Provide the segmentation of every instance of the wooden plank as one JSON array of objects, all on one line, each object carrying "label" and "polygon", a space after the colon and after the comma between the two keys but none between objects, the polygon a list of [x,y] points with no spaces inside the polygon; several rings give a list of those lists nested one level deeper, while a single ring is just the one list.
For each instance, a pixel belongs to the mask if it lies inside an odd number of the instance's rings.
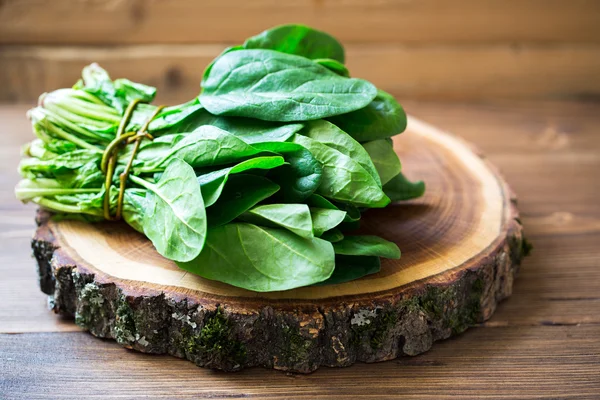
[{"label": "wooden plank", "polygon": [[600,3],[586,0],[489,0],[485,1],[469,0],[450,2],[443,0],[400,1],[390,0],[366,1],[360,0],[305,0],[285,2],[275,0],[233,1],[213,0],[198,2],[190,0],[150,1],[122,1],[114,2],[51,0],[9,0],[3,2],[0,12],[0,41],[4,43],[93,44],[150,43],[191,43],[238,42],[273,25],[299,21],[330,32],[345,42],[428,43],[551,42],[600,42]]},{"label": "wooden plank", "polygon": [[172,357],[147,355],[126,351],[116,344],[79,333],[0,335],[0,371],[0,397],[14,399],[78,398],[179,399],[205,398],[334,399],[405,399],[468,399],[483,398],[506,399],[594,399],[600,391],[600,325],[586,325],[577,327],[553,326],[490,328],[475,328],[454,339],[442,342],[431,351],[420,356],[376,364],[358,364],[344,369],[321,369],[310,375],[295,375],[255,368],[232,374],[216,373]]},{"label": "wooden plank", "polygon": [[[376,85],[399,94],[402,98],[439,99],[555,98],[600,97],[600,80],[596,79],[600,64],[600,45],[546,46],[527,46],[518,48],[507,45],[489,46],[377,46],[355,45],[348,47],[348,65],[354,76],[371,80]],[[219,45],[140,45],[110,48],[92,47],[5,46],[0,54],[0,101],[35,101],[41,92],[71,86],[79,77],[83,66],[94,61],[100,63],[115,77],[124,77],[159,87],[158,100],[164,102],[185,101],[198,94],[200,82],[204,68],[224,47]]]},{"label": "wooden plank", "polygon": [[600,137],[597,133],[600,122],[600,115],[597,102],[581,102],[551,101],[537,102],[513,100],[503,101],[497,99],[475,103],[431,101],[416,101],[399,93],[395,93],[406,111],[432,124],[443,128],[475,143],[486,155],[507,154],[552,154],[585,151],[592,151],[600,146]]}]

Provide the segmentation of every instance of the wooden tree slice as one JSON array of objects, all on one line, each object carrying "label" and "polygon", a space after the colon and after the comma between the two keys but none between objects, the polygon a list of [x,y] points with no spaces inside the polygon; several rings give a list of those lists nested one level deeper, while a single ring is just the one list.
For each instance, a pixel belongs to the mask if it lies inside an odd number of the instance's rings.
[{"label": "wooden tree slice", "polygon": [[149,353],[167,353],[188,359],[201,366],[230,370],[251,366],[262,366],[298,372],[310,372],[321,366],[348,366],[356,361],[373,362],[424,352],[437,340],[446,338],[490,317],[499,301],[510,295],[514,276],[522,257],[523,239],[514,197],[496,170],[465,142],[410,117],[408,131],[396,138],[394,144],[410,177],[425,180],[428,190],[423,198],[365,213],[362,230],[396,242],[403,252],[401,260],[383,260],[381,272],[353,282],[270,293],[255,293],[189,274],[157,254],[148,240],[122,223],[87,224],[75,221],[52,221],[41,211],[38,216],[39,227],[32,243],[38,263],[42,290],[50,295],[53,311],[74,316],[77,324],[99,337],[112,338],[125,347]]}]

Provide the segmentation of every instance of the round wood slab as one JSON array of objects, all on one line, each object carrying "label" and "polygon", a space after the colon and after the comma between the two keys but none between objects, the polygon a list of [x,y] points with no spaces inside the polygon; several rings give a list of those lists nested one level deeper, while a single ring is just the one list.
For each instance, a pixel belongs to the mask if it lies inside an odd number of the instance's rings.
[{"label": "round wood slab", "polygon": [[523,239],[514,197],[496,170],[466,142],[410,117],[407,131],[393,140],[409,178],[425,180],[427,187],[426,195],[420,199],[370,211],[364,215],[361,230],[396,242],[402,251],[401,260],[382,260],[381,272],[359,280],[337,285],[308,287],[283,292],[255,293],[189,274],[158,254],[149,241],[122,223],[87,224],[75,221],[51,221],[43,211],[38,214],[39,227],[32,242],[39,269],[42,290],[50,295],[53,311],[75,316],[76,323],[97,336],[116,339],[123,346],[148,353],[167,353],[188,359],[202,366],[230,370],[256,365],[299,372],[310,372],[321,366],[347,366],[357,361],[372,362],[419,354],[429,349],[434,341],[446,338],[490,317],[499,301],[511,294],[513,279],[523,254]]}]

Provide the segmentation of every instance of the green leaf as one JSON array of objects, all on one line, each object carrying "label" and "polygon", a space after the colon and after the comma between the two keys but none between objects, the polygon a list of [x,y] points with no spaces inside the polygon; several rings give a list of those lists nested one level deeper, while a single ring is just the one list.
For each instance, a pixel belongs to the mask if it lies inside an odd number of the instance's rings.
[{"label": "green leaf", "polygon": [[278,199],[286,203],[296,203],[304,201],[310,195],[315,192],[321,183],[323,170],[321,164],[307,148],[295,143],[287,143],[268,142],[266,143],[258,143],[254,145],[256,149],[272,152],[282,155],[288,164],[269,172],[269,178],[279,184],[281,188],[277,195]]},{"label": "green leaf", "polygon": [[85,149],[76,150],[61,154],[51,159],[44,160],[35,158],[28,158],[22,159],[19,165],[19,172],[23,175],[27,175],[28,173],[37,174],[43,174],[49,177],[79,169],[89,162],[100,163],[101,155]]},{"label": "green leaf", "polygon": [[[200,127],[193,133],[165,135],[142,145],[136,156],[134,170],[136,174],[159,171],[173,158],[180,158],[194,168],[227,164],[241,161],[262,152],[233,135],[217,127],[207,125]],[[123,162],[129,159],[125,155]]]},{"label": "green leaf", "polygon": [[379,89],[377,95],[370,104],[359,110],[350,113],[329,118],[330,121],[339,127],[359,142],[369,141],[389,137],[403,132],[406,128],[407,120],[405,112],[395,99],[389,94]]},{"label": "green leaf", "polygon": [[398,156],[389,142],[384,139],[377,140],[363,143],[364,148],[372,161],[379,175],[380,180],[383,185],[387,183],[398,174],[401,172],[401,164]]},{"label": "green leaf", "polygon": [[383,187],[384,192],[388,195],[393,202],[417,198],[423,195],[425,191],[425,184],[423,181],[411,182],[401,173],[399,173]]},{"label": "green leaf", "polygon": [[340,210],[346,212],[346,217],[345,215],[344,221],[348,222],[352,222],[360,220],[361,215],[360,210],[356,207],[352,205],[348,204],[341,203],[335,204],[322,196],[318,194],[314,194],[306,199],[307,204],[312,207],[329,209],[332,210]]},{"label": "green leaf", "polygon": [[204,199],[206,207],[209,207],[215,203],[220,196],[225,185],[230,175],[248,171],[254,169],[266,170],[278,167],[284,165],[284,158],[280,156],[274,156],[270,157],[257,157],[241,162],[234,166],[199,174],[197,180],[201,187],[202,195]]},{"label": "green leaf", "polygon": [[153,100],[156,93],[156,88],[141,84],[132,82],[126,79],[118,79],[113,82],[107,72],[95,63],[93,63],[83,68],[81,81],[75,85],[75,88],[84,90],[102,100],[104,103],[113,107],[121,114],[123,113],[131,101],[138,99],[145,103],[149,103]]},{"label": "green leaf", "polygon": [[43,178],[36,179],[24,179],[20,181],[15,189],[15,195],[18,200],[25,202],[37,197],[44,197],[60,195],[100,193],[99,192],[103,190],[100,187],[96,188],[70,188],[61,186],[58,180]]},{"label": "green leaf", "polygon": [[185,162],[174,157],[168,164],[160,180],[155,185],[135,176],[129,176],[134,182],[147,189],[147,208],[144,212],[143,219],[143,227],[145,235],[150,239],[160,254],[169,259],[183,262],[192,260],[200,253],[206,237],[207,221],[201,192],[193,169]]},{"label": "green leaf", "polygon": [[314,62],[325,67],[338,75],[345,77],[349,77],[350,75],[348,70],[344,64],[332,59],[326,58],[321,59],[313,59]]},{"label": "green leaf", "polygon": [[347,213],[343,211],[323,208],[310,208],[310,215],[312,219],[312,229],[315,236],[320,237],[324,232],[332,229],[339,225],[344,219]]},{"label": "green leaf", "polygon": [[344,239],[344,235],[343,234],[339,229],[335,228],[330,230],[323,233],[320,237],[321,239],[326,240],[332,243],[338,242]]},{"label": "green leaf", "polygon": [[323,166],[322,182],[316,192],[327,198],[343,202],[347,202],[360,207],[382,208],[391,202],[373,178],[358,162],[336,150],[308,137],[300,135],[295,135],[293,141],[308,149]]},{"label": "green leaf", "polygon": [[191,132],[204,125],[211,125],[222,129],[250,144],[265,142],[285,142],[295,133],[301,130],[303,125],[299,123],[288,123],[288,124],[277,122],[263,121],[251,118],[239,117],[228,117],[212,115],[203,108],[177,128],[179,132]]},{"label": "green leaf", "polygon": [[270,49],[289,54],[293,54],[311,59],[318,59],[327,58],[335,60],[343,64],[344,62],[344,48],[334,37],[324,32],[303,25],[295,24],[276,26],[246,40],[242,47],[248,49]]},{"label": "green leaf", "polygon": [[[179,105],[165,108],[154,118],[153,118],[148,127],[148,131],[152,133],[155,137],[167,134],[186,132],[193,131],[185,128],[200,114],[204,113],[205,111],[197,98],[189,102]],[[128,130],[139,130],[149,117],[140,122],[141,126],[128,126]]]},{"label": "green leaf", "polygon": [[334,244],[335,253],[343,255],[360,256],[376,256],[394,259],[399,259],[401,254],[397,245],[377,236],[365,235],[357,236],[345,236],[344,240],[341,241]]},{"label": "green leaf", "polygon": [[378,184],[380,179],[376,168],[368,153],[363,146],[342,130],[330,122],[323,120],[317,120],[315,121],[308,121],[301,133],[306,136],[336,150],[358,162],[373,178]]},{"label": "green leaf", "polygon": [[124,193],[123,208],[122,215],[125,222],[139,232],[144,234],[144,229],[143,227],[145,210],[149,208],[148,199],[146,196],[146,190],[138,188],[127,188]]},{"label": "green leaf", "polygon": [[335,255],[335,269],[330,278],[318,284],[318,286],[343,283],[357,279],[380,271],[381,265],[380,258],[376,256],[357,256]]},{"label": "green leaf", "polygon": [[331,243],[317,238],[305,239],[286,230],[263,227],[245,223],[232,223],[216,228],[210,229],[205,247],[202,252],[195,260],[185,263],[178,263],[179,267],[208,279],[216,280],[247,289],[260,292],[286,290],[313,284],[328,279],[334,269],[334,255]]},{"label": "green leaf", "polygon": [[375,97],[377,93],[376,88],[369,82],[358,79],[341,77],[326,68],[303,57],[267,50],[238,50],[221,55],[216,61],[202,83],[203,90],[200,96],[201,103],[211,114],[247,117],[270,121],[302,121],[318,119],[351,112],[367,106]]},{"label": "green leaf", "polygon": [[313,232],[313,223],[311,219],[311,211],[306,204],[271,204],[254,207],[238,217],[242,220],[257,225],[278,228],[284,228],[296,234],[301,237],[310,239],[314,237]]},{"label": "green leaf", "polygon": [[242,214],[247,211],[260,202],[270,197],[279,190],[279,186],[268,179],[260,176],[247,174],[238,174],[230,176],[217,202],[207,208],[208,220],[209,226],[213,227],[229,223]]}]

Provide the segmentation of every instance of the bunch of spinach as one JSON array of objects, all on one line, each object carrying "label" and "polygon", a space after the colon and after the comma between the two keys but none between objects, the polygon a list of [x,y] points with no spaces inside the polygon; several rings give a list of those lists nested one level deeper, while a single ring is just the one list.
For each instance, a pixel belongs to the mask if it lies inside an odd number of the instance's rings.
[{"label": "bunch of spinach", "polygon": [[[130,226],[148,236],[159,253],[175,262],[182,268],[198,275],[255,291],[285,290],[308,285],[346,282],[380,270],[380,257],[399,258],[401,253],[395,244],[377,236],[347,235],[359,226],[362,213],[370,208],[386,207],[390,202],[418,197],[424,193],[423,182],[412,183],[405,178],[390,138],[406,129],[406,114],[393,97],[364,80],[349,77],[342,45],[329,34],[301,25],[285,25],[270,29],[224,51],[205,71],[200,95],[189,102],[160,109],[150,104],[156,93],[155,88],[123,79],[112,80],[96,63],[83,68],[82,77],[73,87],[41,95],[39,105],[28,112],[37,139],[25,146],[19,169],[23,178],[16,188],[16,196],[23,201],[32,201],[55,213],[55,218],[74,218],[92,222],[101,221],[118,211]],[[137,132],[150,120],[139,144],[117,137],[121,123],[125,132]],[[118,148],[113,167],[106,172],[107,148]],[[126,110],[139,100],[130,117]],[[127,182],[120,194],[121,181]],[[122,199],[122,210],[116,206]]]}]

